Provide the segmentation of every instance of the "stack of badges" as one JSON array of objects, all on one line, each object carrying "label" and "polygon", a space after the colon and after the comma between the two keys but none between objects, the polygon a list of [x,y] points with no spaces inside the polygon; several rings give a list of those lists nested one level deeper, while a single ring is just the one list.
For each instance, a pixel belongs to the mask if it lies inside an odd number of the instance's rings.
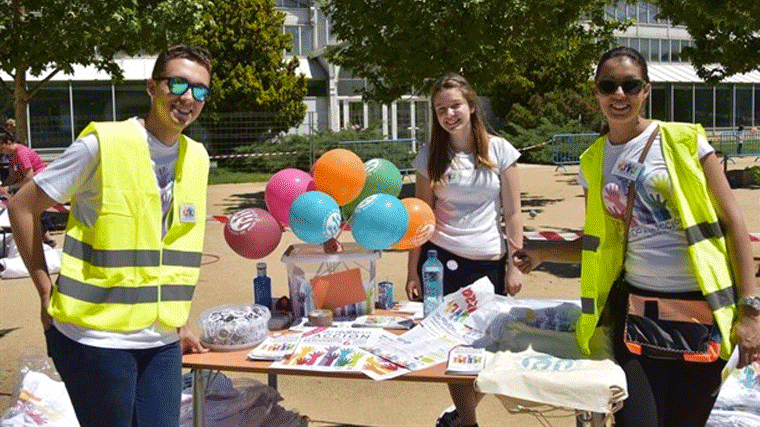
[{"label": "stack of badges", "polygon": [[259,305],[224,305],[207,310],[201,314],[199,321],[203,332],[200,339],[203,345],[218,351],[233,351],[251,347],[259,344],[266,338],[268,330],[267,325],[268,321],[271,316],[270,312],[266,307]]}]

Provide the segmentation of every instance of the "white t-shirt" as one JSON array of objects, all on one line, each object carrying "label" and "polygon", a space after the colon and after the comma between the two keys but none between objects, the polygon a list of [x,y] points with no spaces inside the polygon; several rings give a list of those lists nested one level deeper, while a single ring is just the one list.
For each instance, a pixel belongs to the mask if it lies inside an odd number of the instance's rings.
[{"label": "white t-shirt", "polygon": [[[628,248],[625,260],[626,278],[632,285],[642,289],[663,292],[700,291],[687,250],[687,242],[679,214],[671,200],[672,184],[662,152],[660,134],[657,135],[647,155],[641,172],[636,180],[634,204],[629,232]],[[646,142],[657,125],[654,121],[644,132],[625,144],[611,145],[608,138],[605,144],[602,198],[607,214],[622,220],[626,210],[629,184],[630,180],[613,171],[632,170],[625,165],[637,164]],[[698,138],[698,157],[702,159],[715,150],[701,134]],[[584,188],[589,188],[581,170],[579,181]]]},{"label": "white t-shirt", "polygon": [[[88,134],[70,145],[61,155],[44,170],[32,177],[36,184],[50,197],[61,204],[73,200],[71,214],[79,221],[88,226],[94,225],[100,208],[101,177],[97,172],[100,161],[98,140],[95,134]],[[76,324],[56,321],[53,323],[59,331],[69,338],[82,344],[105,348],[140,349],[162,346],[179,340],[176,329],[156,322],[144,330],[126,333],[96,330],[82,327]],[[164,222],[163,232],[166,233],[172,205],[175,168],[179,151],[179,143],[167,147],[147,131],[134,117],[131,121],[144,137],[150,149],[150,154],[161,196]]]},{"label": "white t-shirt", "polygon": [[[457,255],[471,259],[486,259],[506,253],[506,243],[500,220],[501,208],[501,173],[516,162],[521,154],[505,139],[495,136],[490,136],[489,149],[489,158],[495,165],[495,169],[477,168],[474,154],[462,153],[454,153],[450,165],[444,173],[444,182],[434,186],[436,227],[430,241],[439,246]],[[428,177],[429,147],[426,143],[419,151],[414,161],[414,168],[422,175]]]}]

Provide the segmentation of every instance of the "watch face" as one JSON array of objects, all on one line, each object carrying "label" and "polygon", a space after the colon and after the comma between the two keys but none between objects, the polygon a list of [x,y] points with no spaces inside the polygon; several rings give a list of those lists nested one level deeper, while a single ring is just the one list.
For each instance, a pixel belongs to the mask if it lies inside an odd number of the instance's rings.
[{"label": "watch face", "polygon": [[751,296],[753,297],[745,297],[740,300],[740,304],[748,306],[756,310],[760,311],[760,297],[756,296]]}]

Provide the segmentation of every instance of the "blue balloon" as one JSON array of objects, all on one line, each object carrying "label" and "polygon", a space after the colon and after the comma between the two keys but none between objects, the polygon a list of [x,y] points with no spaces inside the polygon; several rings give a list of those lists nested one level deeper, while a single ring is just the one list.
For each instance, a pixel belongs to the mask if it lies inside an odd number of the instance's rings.
[{"label": "blue balloon", "polygon": [[358,204],[350,220],[353,236],[357,243],[369,249],[378,250],[386,249],[395,245],[404,235],[408,226],[408,214],[402,202],[395,196],[379,193],[367,197]]},{"label": "blue balloon", "polygon": [[292,202],[289,213],[289,224],[295,235],[305,242],[313,244],[320,244],[334,237],[340,231],[341,219],[340,209],[336,201],[329,195],[320,191],[309,191],[300,195]]}]

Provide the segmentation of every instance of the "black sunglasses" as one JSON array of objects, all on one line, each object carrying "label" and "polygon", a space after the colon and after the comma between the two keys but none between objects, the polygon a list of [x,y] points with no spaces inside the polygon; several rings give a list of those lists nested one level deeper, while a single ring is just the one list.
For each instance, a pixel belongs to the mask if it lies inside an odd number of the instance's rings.
[{"label": "black sunglasses", "polygon": [[612,95],[617,91],[618,87],[622,87],[623,91],[626,95],[636,95],[640,93],[646,83],[642,80],[638,79],[618,81],[617,80],[605,79],[596,82],[596,88],[601,94],[608,95]]},{"label": "black sunglasses", "polygon": [[184,77],[170,76],[157,77],[156,81],[166,80],[168,89],[172,94],[180,96],[187,92],[188,89],[192,88],[192,95],[195,100],[199,102],[205,102],[209,97],[211,92],[210,88],[202,84],[196,83],[191,84]]}]

